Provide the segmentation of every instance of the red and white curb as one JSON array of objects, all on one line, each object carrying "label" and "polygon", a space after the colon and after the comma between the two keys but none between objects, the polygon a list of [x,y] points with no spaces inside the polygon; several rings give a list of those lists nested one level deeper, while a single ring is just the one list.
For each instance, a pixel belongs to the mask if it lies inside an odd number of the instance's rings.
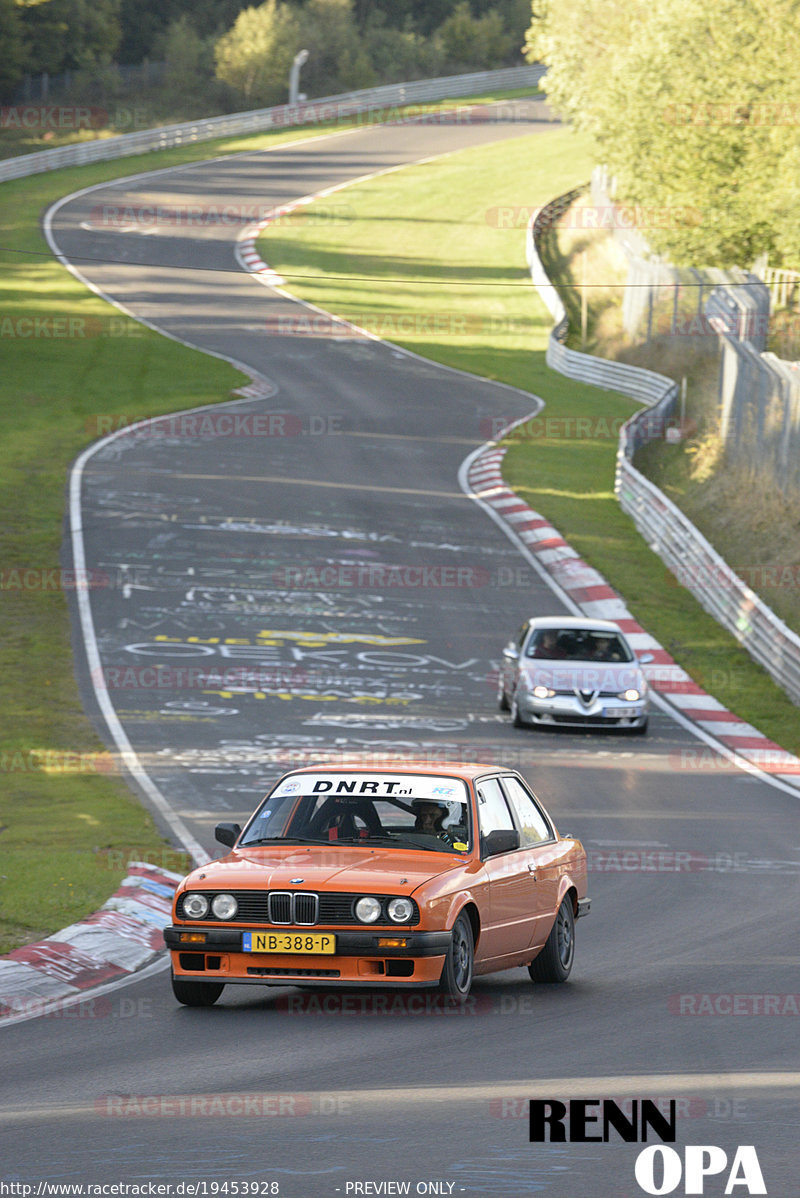
[{"label": "red and white curb", "polygon": [[21,947],[0,958],[0,1021],[13,1021],[46,1013],[77,999],[88,990],[129,977],[163,957],[165,947],[162,930],[170,919],[174,891],[182,875],[140,862],[129,862],[127,875],[116,892],[97,912],[38,943]]},{"label": "red and white curb", "polygon": [[669,704],[737,759],[738,763],[759,770],[796,791],[800,789],[800,760],[738,717],[700,687],[674,659],[632,616],[620,595],[610,587],[600,573],[588,565],[541,514],[530,508],[505,482],[500,469],[507,449],[491,442],[476,453],[468,463],[465,475],[466,489],[489,510],[513,540],[517,542],[542,575],[546,574],[571,607],[590,617],[613,620],[625,634],[634,651],[651,653],[654,661],[642,667],[650,684]]}]

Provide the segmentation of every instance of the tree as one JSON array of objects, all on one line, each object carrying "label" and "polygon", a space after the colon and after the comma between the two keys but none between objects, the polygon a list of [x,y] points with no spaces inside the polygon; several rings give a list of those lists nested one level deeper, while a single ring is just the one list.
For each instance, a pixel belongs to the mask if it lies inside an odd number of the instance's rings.
[{"label": "tree", "polygon": [[352,0],[307,0],[299,14],[300,32],[303,47],[309,50],[309,58],[303,69],[303,89],[312,97],[373,86],[377,80],[355,22]]},{"label": "tree", "polygon": [[444,58],[448,69],[455,72],[487,69],[491,67],[502,65],[510,56],[514,48],[514,40],[507,31],[501,14],[495,8],[489,9],[482,17],[473,17],[468,1],[462,0],[436,32],[436,38],[442,48]]},{"label": "tree", "polygon": [[23,74],[26,64],[26,55],[23,38],[23,28],[19,9],[14,0],[0,0],[0,44],[3,50],[0,60],[0,99],[10,99]]},{"label": "tree", "polygon": [[268,0],[259,7],[244,9],[237,18],[232,28],[215,42],[216,77],[228,84],[241,94],[248,104],[266,106],[281,103],[287,99],[287,82],[294,54],[301,48],[299,20],[297,14],[289,5],[278,0]]},{"label": "tree", "polygon": [[171,111],[183,113],[189,117],[207,110],[209,99],[209,87],[223,90],[214,80],[214,37],[201,36],[188,16],[184,15],[171,23],[156,41],[154,48],[157,57],[164,62],[164,79],[162,103]]},{"label": "tree", "polygon": [[797,262],[800,227],[798,169],[800,162],[800,83],[793,68],[800,25],[800,0],[718,0],[712,7],[704,0],[662,0],[656,5],[636,0],[535,0],[525,56],[548,64],[547,93],[554,107],[596,138],[600,156],[618,177],[620,197],[661,212],[641,229],[652,246],[682,265],[748,265],[762,252]]},{"label": "tree", "polygon": [[21,15],[28,56],[28,69],[34,73],[48,72],[57,73],[70,69],[86,69],[110,62],[115,54],[120,40],[119,9],[121,0],[22,0]]}]

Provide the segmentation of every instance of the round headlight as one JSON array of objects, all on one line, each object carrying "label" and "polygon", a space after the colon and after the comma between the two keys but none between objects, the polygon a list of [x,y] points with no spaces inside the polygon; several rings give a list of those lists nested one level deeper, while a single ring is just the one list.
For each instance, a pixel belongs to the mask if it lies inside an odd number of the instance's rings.
[{"label": "round headlight", "polygon": [[399,924],[405,924],[409,922],[413,916],[414,910],[413,902],[406,898],[396,898],[389,901],[387,909],[390,919]]},{"label": "round headlight", "polygon": [[207,898],[202,894],[195,892],[184,897],[183,904],[183,914],[189,918],[198,919],[202,918],[207,914],[209,906]]},{"label": "round headlight", "polygon": [[211,909],[215,917],[222,920],[228,920],[234,918],[238,909],[238,905],[234,896],[226,893],[221,893],[214,897],[211,904]]},{"label": "round headlight", "polygon": [[623,692],[621,696],[625,700],[633,702],[637,701],[642,697],[640,691],[634,688],[630,688]]},{"label": "round headlight", "polygon": [[533,690],[532,695],[538,699],[545,699],[553,696],[556,693],[551,689],[543,685],[537,685]]},{"label": "round headlight", "polygon": [[355,903],[355,912],[357,917],[361,922],[368,923],[374,923],[380,918],[381,912],[381,904],[376,898],[370,897],[362,897]]}]

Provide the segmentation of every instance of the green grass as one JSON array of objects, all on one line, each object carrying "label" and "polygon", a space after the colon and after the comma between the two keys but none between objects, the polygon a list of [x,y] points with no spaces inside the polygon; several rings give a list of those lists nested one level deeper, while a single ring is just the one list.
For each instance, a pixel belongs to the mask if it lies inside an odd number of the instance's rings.
[{"label": "green grass", "polygon": [[[79,704],[74,674],[66,596],[62,590],[18,585],[19,572],[58,570],[69,463],[96,437],[97,416],[137,418],[226,400],[244,377],[227,364],[152,333],[96,297],[52,258],[40,227],[41,215],[55,200],[79,188],[139,172],[278,145],[326,132],[312,128],[203,142],[163,152],[44,174],[0,185],[0,347],[4,366],[0,375],[0,572],[0,708],[4,714],[0,739],[0,953],[53,932],[94,910],[119,886],[127,859],[143,858],[181,873],[188,859],[172,850],[121,778],[109,770],[109,759]],[[26,336],[37,317],[41,328],[90,329],[91,336]],[[469,100],[503,99],[502,93]]]},{"label": "green grass", "polygon": [[[527,280],[523,226],[499,229],[491,224],[486,211],[499,206],[529,210],[586,180],[594,158],[588,139],[560,130],[466,151],[347,188],[344,194],[353,219],[338,227],[285,222],[261,236],[260,255],[283,276],[292,292],[432,359],[535,392],[547,401],[545,416],[557,422],[554,436],[515,443],[504,460],[504,476],[526,501],[549,518],[587,562],[596,567],[625,598],[633,614],[697,681],[743,718],[790,750],[800,752],[800,727],[796,707],[725,631],[678,585],[621,510],[612,492],[618,427],[638,406],[631,400],[565,379],[546,368],[544,357],[551,319]],[[599,436],[580,435],[578,420],[591,420]],[[410,318],[412,331],[397,335],[401,315]]]}]

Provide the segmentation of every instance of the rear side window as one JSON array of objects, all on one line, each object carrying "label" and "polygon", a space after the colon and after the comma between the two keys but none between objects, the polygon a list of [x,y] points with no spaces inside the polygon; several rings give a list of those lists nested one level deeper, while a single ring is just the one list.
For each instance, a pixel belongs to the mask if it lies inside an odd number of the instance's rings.
[{"label": "rear side window", "polygon": [[492,778],[481,781],[477,787],[478,809],[480,832],[483,837],[496,830],[514,830],[513,820],[498,779]]},{"label": "rear side window", "polygon": [[535,845],[553,839],[553,832],[534,798],[515,777],[503,777],[503,786],[514,809],[520,828],[522,847]]}]

